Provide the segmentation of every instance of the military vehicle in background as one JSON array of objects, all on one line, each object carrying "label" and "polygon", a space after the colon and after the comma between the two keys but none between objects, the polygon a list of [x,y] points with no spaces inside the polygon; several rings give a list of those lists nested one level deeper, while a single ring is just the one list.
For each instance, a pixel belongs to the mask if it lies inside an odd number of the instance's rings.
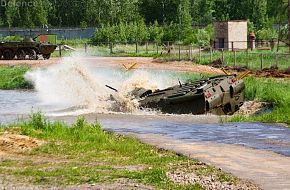
[{"label": "military vehicle in background", "polygon": [[[245,90],[245,85],[242,79],[250,73],[248,71],[239,76],[229,74],[229,75],[216,76],[211,78],[192,81],[184,84],[178,83],[180,84],[163,90],[153,91],[149,89],[140,88],[136,89],[129,93],[129,96],[136,98],[139,102],[139,106],[142,110],[147,108],[171,114],[196,114],[194,115],[209,113],[220,115],[231,115],[240,109],[244,102]],[[111,87],[107,86],[113,90],[118,91]]]},{"label": "military vehicle in background", "polygon": [[36,60],[38,59],[40,55],[45,59],[49,59],[51,55],[51,53],[53,53],[57,47],[57,45],[55,45],[48,43],[37,42],[36,39],[38,36],[34,39],[30,38],[24,38],[24,40],[19,42],[0,42],[0,59],[9,60],[15,59],[22,60],[28,59],[31,60]]}]

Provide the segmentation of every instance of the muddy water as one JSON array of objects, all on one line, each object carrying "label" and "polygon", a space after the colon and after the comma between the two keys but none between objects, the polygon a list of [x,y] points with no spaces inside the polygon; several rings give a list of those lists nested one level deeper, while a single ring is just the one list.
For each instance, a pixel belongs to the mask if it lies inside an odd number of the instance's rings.
[{"label": "muddy water", "polygon": [[[268,150],[288,156],[290,156],[290,129],[283,127],[273,125],[256,123],[226,123],[222,124],[218,123],[219,119],[215,116],[171,115],[133,114],[118,114],[86,114],[86,116],[90,121],[94,121],[97,117],[105,129],[121,133],[154,134],[162,135],[187,142],[208,142],[230,144],[239,145],[259,149]],[[75,116],[82,113],[78,111],[68,113],[60,112],[55,106],[52,110],[50,106],[42,104],[38,99],[36,93],[32,91],[0,91],[0,123],[7,123],[15,121],[19,118],[27,118],[30,112],[40,110],[48,115],[52,119],[62,120],[68,122],[72,122],[75,120]]]}]

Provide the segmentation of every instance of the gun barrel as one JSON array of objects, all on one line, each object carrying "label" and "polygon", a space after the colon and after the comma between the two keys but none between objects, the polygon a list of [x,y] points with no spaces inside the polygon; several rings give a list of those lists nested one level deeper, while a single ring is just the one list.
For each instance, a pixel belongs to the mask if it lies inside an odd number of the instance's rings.
[{"label": "gun barrel", "polygon": [[108,85],[105,85],[106,87],[116,92],[118,92],[118,90]]}]

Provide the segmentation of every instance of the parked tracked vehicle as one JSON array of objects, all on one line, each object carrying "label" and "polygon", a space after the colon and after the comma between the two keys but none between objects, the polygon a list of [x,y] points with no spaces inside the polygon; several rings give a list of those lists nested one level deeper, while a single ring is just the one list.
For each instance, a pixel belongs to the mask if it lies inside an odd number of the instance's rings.
[{"label": "parked tracked vehicle", "polygon": [[[129,96],[136,98],[139,102],[140,109],[146,109],[148,108],[160,111],[163,113],[176,114],[201,114],[210,113],[218,115],[231,115],[240,109],[244,102],[245,85],[242,79],[250,73],[247,72],[238,77],[235,75],[227,75],[217,76],[206,79],[198,80],[178,85],[162,90],[153,91],[148,89],[140,88],[136,89],[129,93]],[[113,90],[117,90],[113,88]]]},{"label": "parked tracked vehicle", "polygon": [[34,39],[30,38],[26,38],[22,41],[18,42],[0,42],[0,59],[9,60],[16,59],[21,60],[28,59],[32,60],[36,60],[38,59],[40,55],[45,59],[49,59],[51,55],[51,53],[53,53],[57,46],[52,44],[46,43],[36,42]]}]

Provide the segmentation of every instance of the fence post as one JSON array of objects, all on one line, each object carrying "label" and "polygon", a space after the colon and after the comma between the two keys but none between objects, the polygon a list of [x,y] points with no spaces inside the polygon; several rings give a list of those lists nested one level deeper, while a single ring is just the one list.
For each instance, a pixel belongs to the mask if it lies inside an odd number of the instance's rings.
[{"label": "fence post", "polygon": [[210,48],[210,61],[212,64],[213,60],[213,50],[211,46]]},{"label": "fence post", "polygon": [[232,46],[232,51],[234,51],[234,42],[233,41],[231,42]]},{"label": "fence post", "polygon": [[146,42],[146,55],[148,52],[148,42]]},{"label": "fence post", "polygon": [[190,45],[189,48],[189,57],[192,62],[192,45]]},{"label": "fence post", "polygon": [[158,46],[158,41],[156,44],[157,51],[157,55],[159,53]]},{"label": "fence post", "polygon": [[87,55],[87,43],[85,43],[85,52]]},{"label": "fence post", "polygon": [[62,57],[62,46],[63,45],[59,44],[59,56]]},{"label": "fence post", "polygon": [[136,55],[138,52],[138,42],[136,40]]},{"label": "fence post", "polygon": [[235,52],[234,50],[234,66],[236,66],[237,60],[236,50]]},{"label": "fence post", "polygon": [[113,45],[111,41],[109,44],[110,52],[110,54],[113,54]]},{"label": "fence post", "polygon": [[260,68],[262,71],[263,67],[263,54],[260,54],[260,64],[261,62]]},{"label": "fence post", "polygon": [[181,45],[179,43],[179,61],[181,61]]},{"label": "fence post", "polygon": [[249,67],[249,49],[247,47],[246,54],[246,65],[248,69]]},{"label": "fence post", "polygon": [[224,49],[222,48],[221,52],[222,50],[222,64],[224,64]]},{"label": "fence post", "polygon": [[277,68],[278,68],[278,63],[279,65],[278,60],[278,55],[279,54],[275,53],[275,60]]},{"label": "fence post", "polygon": [[201,51],[201,47],[199,47],[199,63],[201,63],[202,56]]}]

